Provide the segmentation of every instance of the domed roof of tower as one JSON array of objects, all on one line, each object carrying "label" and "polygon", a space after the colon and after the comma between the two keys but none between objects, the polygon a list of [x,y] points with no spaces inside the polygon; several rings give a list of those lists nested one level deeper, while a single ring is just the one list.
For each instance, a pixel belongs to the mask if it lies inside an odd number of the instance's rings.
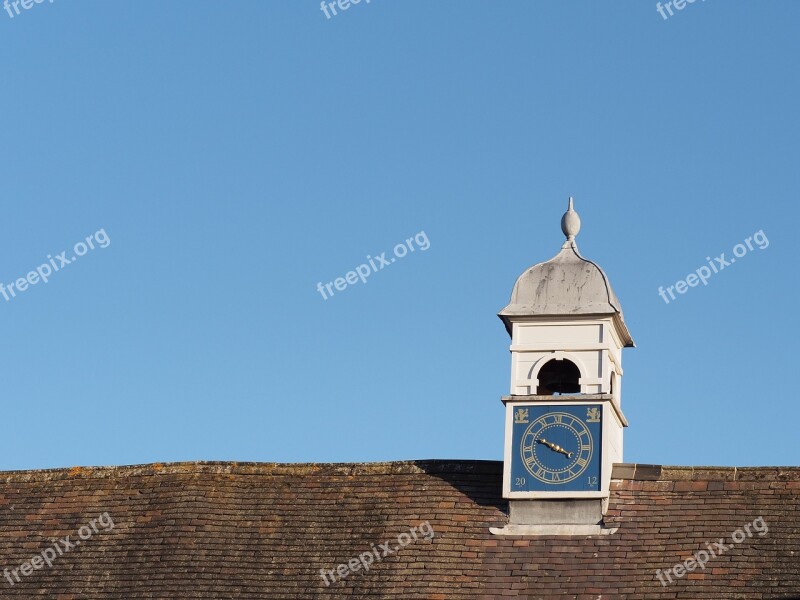
[{"label": "domed roof of tower", "polygon": [[510,302],[498,315],[511,335],[511,317],[543,316],[613,315],[626,347],[634,347],[634,342],[625,324],[620,303],[614,292],[606,275],[598,265],[579,254],[575,238],[580,229],[580,219],[573,207],[573,199],[569,198],[568,211],[562,216],[561,227],[566,239],[560,251],[552,259],[532,266],[519,277],[513,289]]}]

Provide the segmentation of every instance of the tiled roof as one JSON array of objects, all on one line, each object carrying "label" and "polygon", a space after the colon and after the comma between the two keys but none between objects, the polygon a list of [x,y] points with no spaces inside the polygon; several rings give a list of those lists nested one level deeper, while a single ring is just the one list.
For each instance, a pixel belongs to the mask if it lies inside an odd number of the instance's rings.
[{"label": "tiled roof", "polygon": [[[375,464],[296,464],[194,463],[0,473],[0,567],[9,574],[0,578],[0,598],[104,599],[175,598],[432,598],[578,598],[583,599],[702,598],[800,598],[800,468],[705,468],[616,465],[605,523],[617,533],[591,537],[501,537],[490,534],[489,527],[505,525],[508,505],[500,496],[502,463],[478,461],[419,461]],[[662,584],[657,576],[721,540],[727,549],[692,572]],[[381,557],[328,586],[319,575],[361,554]],[[37,568],[30,560],[50,548],[55,556]],[[59,540],[67,536],[76,547],[67,550]],[[385,542],[392,554],[382,557]],[[760,536],[762,521],[769,530]]]}]

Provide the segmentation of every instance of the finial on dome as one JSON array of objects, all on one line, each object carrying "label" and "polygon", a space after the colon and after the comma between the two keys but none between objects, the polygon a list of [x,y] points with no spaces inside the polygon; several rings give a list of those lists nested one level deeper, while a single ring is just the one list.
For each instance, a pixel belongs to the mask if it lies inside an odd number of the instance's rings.
[{"label": "finial on dome", "polygon": [[568,209],[562,217],[561,222],[562,231],[566,237],[567,241],[564,246],[569,245],[570,242],[574,243],[575,238],[579,232],[581,223],[578,213],[573,210],[573,198],[570,196],[568,203]]}]

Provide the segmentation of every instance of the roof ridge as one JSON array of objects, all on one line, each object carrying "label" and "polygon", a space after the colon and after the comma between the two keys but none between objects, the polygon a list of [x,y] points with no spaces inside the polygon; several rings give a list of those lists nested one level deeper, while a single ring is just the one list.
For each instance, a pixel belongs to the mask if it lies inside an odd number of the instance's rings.
[{"label": "roof ridge", "polygon": [[166,463],[152,463],[124,465],[60,467],[56,468],[0,471],[0,480],[24,480],[87,477],[97,478],[119,476],[183,473],[290,474],[338,473],[347,475],[364,474],[395,474],[427,472],[432,473],[474,473],[493,472],[502,468],[502,461],[471,459],[417,459],[411,460],[372,462],[308,463],[252,462],[232,461],[186,461]]},{"label": "roof ridge", "polygon": [[800,466],[755,466],[751,467],[723,466],[658,465],[635,463],[618,463],[613,465],[612,479],[621,480],[644,481],[678,481],[682,480],[707,481],[746,481],[763,480],[767,474],[774,480],[800,480]]}]

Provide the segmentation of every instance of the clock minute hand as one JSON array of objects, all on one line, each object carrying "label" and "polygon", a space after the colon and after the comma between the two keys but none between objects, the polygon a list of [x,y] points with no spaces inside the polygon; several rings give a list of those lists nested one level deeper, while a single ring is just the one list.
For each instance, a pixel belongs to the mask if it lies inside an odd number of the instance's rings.
[{"label": "clock minute hand", "polygon": [[570,460],[573,453],[567,451],[563,448],[557,445],[546,440],[545,438],[541,438],[536,440],[537,442],[542,444],[549,448],[552,451],[560,453],[564,455]]}]

